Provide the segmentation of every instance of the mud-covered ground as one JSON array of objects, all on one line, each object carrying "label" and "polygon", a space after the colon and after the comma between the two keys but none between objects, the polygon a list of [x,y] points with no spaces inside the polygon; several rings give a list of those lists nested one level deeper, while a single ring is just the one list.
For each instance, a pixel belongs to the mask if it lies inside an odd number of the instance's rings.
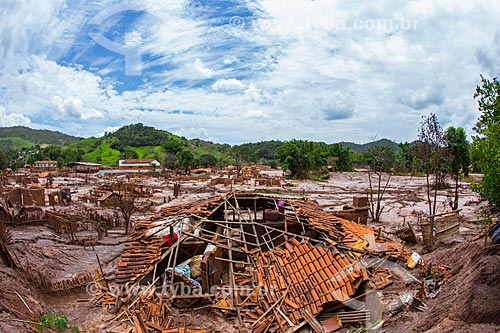
[{"label": "mud-covered ground", "polygon": [[[97,255],[105,273],[111,279],[124,238],[124,231],[116,228],[92,247],[73,246],[65,236],[58,236],[46,226],[10,228],[12,238],[9,249],[16,258],[18,267],[9,267],[4,260],[0,264],[0,318],[18,318],[36,320],[40,314],[55,311],[68,316],[68,323],[77,325],[81,332],[101,332],[103,314],[100,308],[91,307],[86,301],[92,297],[93,289],[84,287],[76,289],[66,294],[50,293],[40,285],[40,281],[34,281],[33,275],[54,281],[65,279],[98,270]],[[443,244],[439,244],[434,252],[426,253],[420,243],[408,248],[422,255],[426,263],[432,262],[449,267],[449,277],[437,297],[426,302],[426,309],[422,312],[409,310],[387,319],[384,329],[389,332],[500,332],[500,327],[490,323],[500,324],[500,276],[497,268],[500,264],[498,247],[483,251],[484,239],[471,243],[467,240],[482,230],[480,208],[485,205],[471,189],[470,184],[461,182],[459,205],[463,219],[460,228],[460,234]],[[233,185],[232,190],[255,191],[285,197],[306,197],[317,201],[326,209],[338,210],[347,205],[352,205],[352,196],[365,196],[369,186],[367,172],[333,173],[328,181],[296,181],[288,180],[280,187],[255,186],[253,181],[243,185]],[[380,222],[372,223],[390,233],[406,221],[416,227],[418,237],[417,215],[428,212],[424,177],[392,176],[383,199],[384,208]],[[147,182],[156,188],[150,199],[155,205],[151,213],[163,206],[190,202],[228,191],[232,188],[222,185],[210,186],[208,181],[181,182],[181,197],[172,198],[173,182],[157,178]],[[232,320],[227,320],[216,314],[204,311],[177,313],[179,324],[202,327],[212,332],[224,332],[237,331]],[[90,204],[78,202],[93,187],[92,182],[101,180],[91,177],[89,184],[75,179],[55,179],[62,187],[74,182],[73,210],[80,206],[90,209]],[[8,321],[0,323],[0,332],[27,332],[35,326]],[[438,214],[449,210],[451,188],[438,191]],[[281,175],[281,171],[266,171],[271,175]],[[421,269],[411,272],[416,276],[422,273]],[[133,219],[138,220],[145,216],[135,215]]]}]

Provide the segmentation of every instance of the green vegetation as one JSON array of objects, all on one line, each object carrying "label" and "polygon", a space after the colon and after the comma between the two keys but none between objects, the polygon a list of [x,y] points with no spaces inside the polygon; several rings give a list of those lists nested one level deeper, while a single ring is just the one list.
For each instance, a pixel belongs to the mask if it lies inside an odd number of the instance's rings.
[{"label": "green vegetation", "polygon": [[176,154],[177,158],[177,166],[182,169],[183,169],[185,174],[189,173],[189,171],[194,164],[194,156],[190,150],[188,149],[182,149]]},{"label": "green vegetation", "polygon": [[29,148],[29,147],[37,145],[67,145],[79,141],[80,138],[64,134],[59,132],[47,130],[37,130],[22,126],[16,126],[14,127],[4,127],[0,128],[0,137],[3,140],[10,139],[14,145],[13,149]]},{"label": "green vegetation", "polygon": [[153,127],[145,126],[141,123],[137,123],[139,124],[130,125],[122,127],[112,134],[117,140],[114,149],[121,150],[120,148],[129,147],[156,146],[160,145],[167,140],[168,136],[166,132],[157,130]]},{"label": "green vegetation", "polygon": [[375,141],[374,141],[364,144],[358,144],[350,142],[340,142],[341,145],[345,147],[350,149],[351,151],[359,153],[366,153],[369,147],[378,146],[386,146],[391,147],[396,150],[398,149],[398,144],[390,140],[386,139],[380,139]]},{"label": "green vegetation", "polygon": [[450,203],[452,209],[454,210],[458,209],[459,189],[459,180],[462,175],[467,176],[469,172],[471,161],[470,145],[467,139],[465,131],[463,128],[448,127],[445,133],[446,149],[446,155],[448,159],[449,172],[454,180],[455,182],[455,186],[454,197]]},{"label": "green vegetation", "polygon": [[5,169],[9,167],[10,157],[5,151],[0,150],[0,170]]},{"label": "green vegetation", "polygon": [[305,179],[312,177],[324,179],[328,174],[327,165],[338,171],[348,171],[352,169],[351,156],[349,149],[337,144],[333,144],[329,145],[322,142],[314,142],[303,140],[290,140],[279,147],[276,153],[276,157],[282,165],[282,168],[288,172],[292,178]]},{"label": "green vegetation", "polygon": [[69,332],[76,333],[80,332],[77,326],[74,325],[68,326],[68,320],[66,316],[59,314],[55,312],[49,312],[51,313],[44,314],[40,316],[40,320],[38,321],[25,320],[16,318],[0,318],[0,322],[2,321],[6,322],[7,321],[18,322],[27,324],[32,325],[37,327],[38,331],[43,332]]},{"label": "green vegetation", "polygon": [[202,155],[197,159],[196,164],[197,165],[201,167],[212,167],[217,165],[218,161],[216,157],[215,156],[211,154],[206,153]]},{"label": "green vegetation", "polygon": [[394,168],[394,172],[400,174],[410,174],[414,176],[421,174],[423,174],[424,167],[423,160],[418,157],[421,142],[415,142],[411,143],[405,142],[398,144],[398,148],[396,151],[396,159]]},{"label": "green vegetation", "polygon": [[34,143],[26,139],[25,139],[18,137],[10,137],[8,138],[1,138],[0,141],[0,150],[8,151],[21,149],[24,147],[30,147],[34,145]]},{"label": "green vegetation", "polygon": [[38,329],[42,332],[44,328],[57,332],[63,332],[69,330],[74,333],[79,332],[79,330],[75,325],[68,326],[67,322],[68,318],[64,315],[60,315],[55,312],[50,312],[50,313],[42,315],[40,319],[40,326],[42,326]]},{"label": "green vegetation", "polygon": [[[219,144],[199,139],[190,140],[165,131],[158,130],[140,123],[123,127],[113,133],[106,133],[103,137],[97,138],[93,137],[82,139],[69,136],[56,132],[46,131],[42,132],[23,127],[7,128],[0,132],[0,146],[4,143],[3,151],[7,154],[6,165],[13,168],[19,167],[25,164],[32,164],[37,160],[56,160],[61,167],[75,161],[83,161],[103,164],[110,166],[115,166],[120,158],[156,158],[167,168],[181,167],[185,170],[186,161],[179,161],[179,157],[185,154],[177,154],[184,149],[190,150],[194,158],[190,163],[189,168],[197,166],[205,167],[218,165],[222,166],[232,164],[238,166],[247,163],[261,163],[276,167],[279,162],[276,153],[286,143],[281,141],[264,141],[233,146],[226,144]],[[319,170],[329,165],[338,170],[350,170],[352,166],[351,158],[352,152],[340,144],[315,143],[317,154],[311,155],[313,164],[310,175],[316,179],[322,179],[327,178],[328,174]],[[36,133],[42,133],[35,142]],[[336,161],[327,159],[336,156]]]},{"label": "green vegetation", "polygon": [[[349,171],[354,166],[363,168],[380,169],[384,172],[418,175],[425,174],[427,157],[421,155],[424,147],[420,141],[396,144],[390,140],[384,139],[361,145],[347,142],[331,144],[304,140],[278,141],[264,141],[233,146],[226,144],[220,144],[198,139],[189,140],[166,131],[158,130],[140,123],[123,127],[112,133],[107,133],[102,137],[81,139],[50,131],[42,132],[21,127],[0,129],[0,145],[11,147],[26,146],[20,149],[4,149],[0,157],[0,166],[16,168],[26,164],[32,164],[37,160],[56,160],[61,167],[75,161],[83,161],[103,164],[109,166],[115,166],[119,159],[132,158],[156,158],[167,168],[179,168],[187,172],[194,167],[223,166],[233,164],[239,169],[245,163],[261,163],[276,167],[280,165],[292,178],[309,178],[319,180],[329,179],[329,171]],[[454,158],[461,146],[465,132],[461,129],[450,128],[448,139],[451,145],[447,149],[448,157],[441,162],[447,164],[442,169],[441,180],[449,170],[455,181],[465,173],[467,160],[461,161]],[[387,155],[383,159],[386,166],[375,166],[374,153],[383,153]],[[41,139],[34,143],[34,133],[42,133]],[[2,132],[10,136],[1,137]],[[474,156],[481,150],[476,149]]]},{"label": "green vegetation", "polygon": [[154,158],[158,159],[162,152],[161,146],[145,146],[141,147],[130,147],[130,150],[134,152],[139,159],[148,158]]},{"label": "green vegetation", "polygon": [[240,145],[253,151],[259,163],[270,163],[270,161],[276,161],[275,155],[278,149],[286,143],[281,141],[277,141],[271,140],[273,141],[263,141],[255,143],[247,143]]},{"label": "green vegetation", "polygon": [[115,165],[120,157],[120,151],[113,149],[110,144],[104,144],[99,146],[94,150],[86,154],[82,155],[82,160],[95,163],[100,163],[106,165]]},{"label": "green vegetation", "polygon": [[478,101],[478,108],[481,113],[474,130],[479,134],[473,138],[472,150],[474,159],[476,164],[484,175],[481,183],[476,186],[482,198],[488,200],[496,209],[500,208],[500,141],[500,84],[496,77],[491,80],[481,76],[481,85],[477,87],[474,96]]}]

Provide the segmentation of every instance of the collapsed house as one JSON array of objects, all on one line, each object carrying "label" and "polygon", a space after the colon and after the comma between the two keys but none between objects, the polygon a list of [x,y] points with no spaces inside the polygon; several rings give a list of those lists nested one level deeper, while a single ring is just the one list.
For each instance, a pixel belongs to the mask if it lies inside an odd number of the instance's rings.
[{"label": "collapsed house", "polygon": [[[234,316],[240,325],[254,332],[293,332],[308,324],[317,332],[323,332],[323,325],[315,318],[325,310],[334,308],[341,310],[329,323],[334,326],[340,326],[341,322],[376,321],[381,313],[372,313],[358,300],[367,294],[360,288],[369,282],[376,288],[384,285],[384,277],[380,277],[379,263],[386,260],[406,261],[410,255],[401,243],[386,238],[379,229],[342,218],[323,210],[315,201],[304,199],[286,199],[252,193],[229,193],[193,203],[163,208],[160,214],[150,219],[141,221],[127,239],[114,276],[116,286],[111,288],[104,278],[101,291],[92,302],[103,307],[103,311],[113,314],[105,320],[112,324],[126,313],[133,321],[136,332],[165,332],[171,327],[170,306],[190,307],[197,303],[216,309],[226,316]],[[133,292],[135,286],[140,292]]]}]

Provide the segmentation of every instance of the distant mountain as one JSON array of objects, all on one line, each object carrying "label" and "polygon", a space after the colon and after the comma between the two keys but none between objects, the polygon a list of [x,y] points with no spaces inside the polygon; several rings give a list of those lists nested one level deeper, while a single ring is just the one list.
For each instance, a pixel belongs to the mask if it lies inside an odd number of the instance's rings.
[{"label": "distant mountain", "polygon": [[[124,126],[114,132],[107,133],[101,137],[80,138],[49,130],[37,130],[21,126],[0,128],[0,150],[19,151],[23,148],[30,148],[37,145],[41,146],[56,145],[63,149],[64,160],[73,161],[78,160],[101,163],[105,165],[115,165],[119,158],[156,158],[166,163],[174,161],[177,153],[183,149],[190,150],[196,159],[206,159],[211,155],[219,161],[230,163],[232,159],[231,154],[231,145],[215,143],[199,139],[189,139],[181,137],[167,131],[158,129],[138,123]],[[267,162],[274,160],[276,151],[286,142],[273,140],[241,144],[241,148],[248,153],[251,152],[256,161]],[[381,139],[376,141],[364,144],[358,144],[350,142],[339,142],[344,146],[355,152],[366,152],[369,146],[390,146],[397,150],[399,145],[389,139]],[[42,154],[32,155],[32,158],[45,159],[50,157]]]},{"label": "distant mountain", "polygon": [[81,138],[76,137],[61,133],[56,131],[32,129],[24,126],[16,126],[12,127],[0,127],[0,150],[18,150],[24,148],[30,148],[36,145],[59,145],[64,146],[79,141]]},{"label": "distant mountain", "polygon": [[387,146],[392,147],[396,150],[398,150],[398,144],[388,139],[381,139],[379,140],[363,144],[358,144],[351,142],[338,142],[343,146],[348,148],[355,152],[359,152],[362,153],[366,152],[369,147],[376,146]]}]

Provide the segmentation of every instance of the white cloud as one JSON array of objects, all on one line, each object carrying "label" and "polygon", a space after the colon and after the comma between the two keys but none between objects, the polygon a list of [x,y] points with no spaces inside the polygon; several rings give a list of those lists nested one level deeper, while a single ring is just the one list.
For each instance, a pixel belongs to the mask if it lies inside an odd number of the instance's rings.
[{"label": "white cloud", "polygon": [[141,32],[137,30],[135,30],[125,34],[125,47],[129,49],[136,49],[142,46],[143,42],[143,37]]},{"label": "white cloud", "polygon": [[255,102],[261,104],[269,104],[271,99],[270,95],[259,88],[253,83],[251,83],[245,91],[245,95],[250,101]]},{"label": "white cloud", "polygon": [[[128,28],[119,39],[143,52],[144,76],[136,78],[113,76],[123,71],[123,55],[97,54],[88,43],[87,21],[112,2],[102,1],[77,3],[60,0],[38,2],[33,0],[11,1],[0,2],[0,11],[5,14],[0,26],[0,106],[10,123],[48,124],[65,132],[93,135],[131,123],[138,122],[179,133],[188,137],[197,136],[221,142],[238,142],[271,139],[303,138],[330,142],[344,140],[364,142],[374,135],[401,140],[414,140],[421,115],[435,111],[443,125],[462,126],[470,130],[477,116],[477,108],[472,96],[480,75],[497,76],[500,68],[495,60],[500,54],[500,30],[493,23],[500,14],[500,8],[494,0],[472,3],[468,1],[411,1],[385,0],[374,5],[363,1],[299,0],[282,1],[268,0],[239,4],[244,23],[242,28],[228,26],[229,17],[234,15],[235,9],[213,8],[175,0],[136,2],[146,7],[147,14]],[[121,30],[109,26],[108,32],[120,34]],[[404,22],[417,23],[405,29]],[[89,63],[69,64],[80,59]],[[75,53],[66,57],[68,49]]]},{"label": "white cloud", "polygon": [[30,120],[35,125],[43,119],[43,123],[54,123],[54,128],[58,122],[61,130],[69,134],[76,133],[93,134],[92,126],[78,121],[83,120],[87,121],[104,118],[104,109],[109,108],[107,104],[108,94],[113,96],[113,88],[99,77],[89,72],[73,67],[61,66],[54,62],[37,57],[31,57],[27,62],[18,68],[20,74],[4,76],[0,88],[7,92],[9,98],[3,101],[6,108],[12,112]]},{"label": "white cloud", "polygon": [[256,109],[252,109],[250,110],[249,110],[243,114],[243,117],[247,118],[251,118],[264,119],[269,118],[268,114],[263,110]]},{"label": "white cloud", "polygon": [[116,132],[119,128],[120,130],[121,126],[108,126],[100,133],[95,135],[95,136],[100,137],[104,136],[107,133],[111,133]]},{"label": "white cloud", "polygon": [[202,59],[196,58],[194,62],[194,63],[188,65],[186,69],[188,71],[192,70],[194,75],[195,74],[197,78],[209,78],[213,76],[214,72],[209,68],[205,66],[201,60]]},{"label": "white cloud", "polygon": [[441,105],[444,101],[443,91],[444,87],[442,83],[437,82],[432,84],[416,90],[411,90],[407,91],[400,97],[399,101],[403,104],[408,106],[416,110],[421,110],[426,109],[431,106],[437,106]]},{"label": "white cloud", "polygon": [[64,99],[59,96],[54,96],[52,100],[52,108],[62,119],[69,118],[79,119],[83,120],[87,120],[95,118],[102,118],[104,117],[103,113],[93,108],[86,108],[82,100],[73,98],[68,98]]},{"label": "white cloud", "polygon": [[27,118],[20,114],[12,113],[8,113],[5,109],[4,107],[0,106],[0,127],[21,126],[30,126],[32,125],[30,119]]},{"label": "white cloud", "polygon": [[211,86],[212,90],[216,91],[220,91],[235,92],[243,90],[245,87],[242,82],[237,79],[233,78],[229,79],[220,79],[218,80]]}]

